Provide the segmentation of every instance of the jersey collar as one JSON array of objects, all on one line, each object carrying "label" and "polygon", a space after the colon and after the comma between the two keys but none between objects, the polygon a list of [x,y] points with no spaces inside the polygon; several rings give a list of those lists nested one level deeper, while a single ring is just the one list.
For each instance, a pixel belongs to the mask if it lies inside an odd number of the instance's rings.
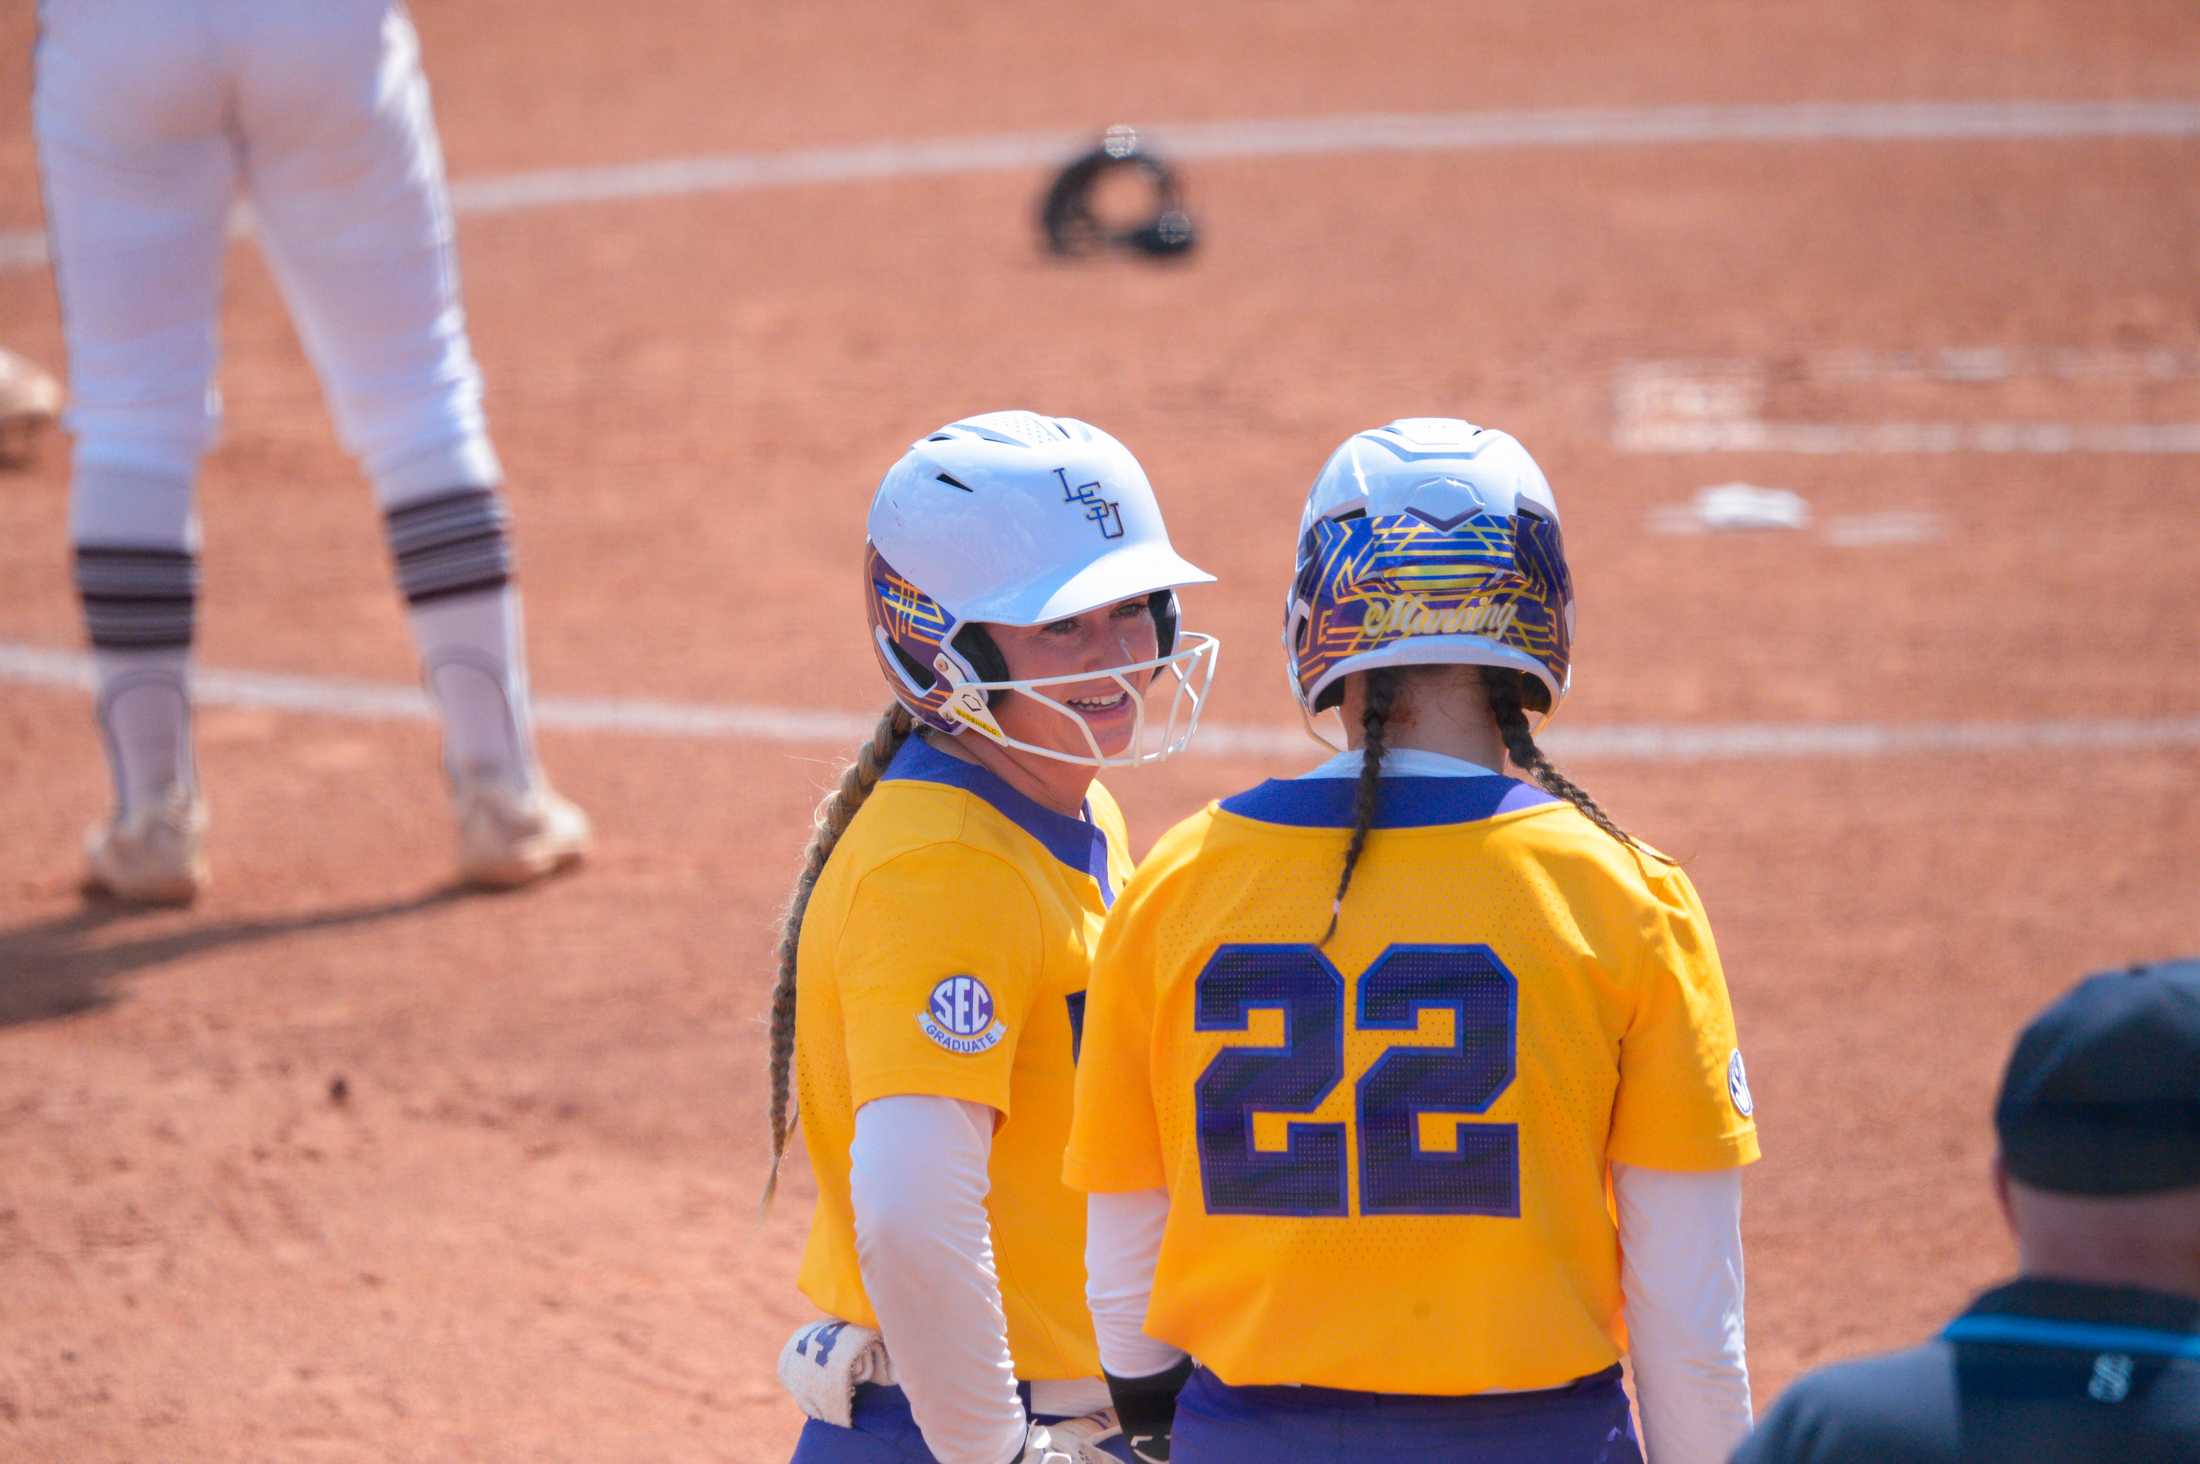
[{"label": "jersey collar", "polygon": [[[1551,795],[1532,785],[1502,776],[1386,776],[1382,780],[1372,829],[1420,828],[1470,823],[1555,802]],[[1306,777],[1288,780],[1271,780],[1219,803],[1223,811],[1256,821],[1290,827],[1348,829],[1355,825],[1356,781],[1342,777]]]},{"label": "jersey collar", "polygon": [[908,737],[880,781],[912,781],[942,785],[965,791],[982,800],[1039,843],[1061,864],[1096,881],[1104,908],[1111,907],[1114,894],[1109,877],[1109,849],[1105,835],[1091,819],[1090,801],[1086,801],[1082,819],[1050,809],[1012,788],[993,771],[935,748],[920,734]]},{"label": "jersey collar", "polygon": [[[1495,770],[1452,756],[1428,750],[1407,747],[1388,750],[1384,756],[1382,770],[1385,777],[1470,777],[1495,775]],[[1363,749],[1348,749],[1298,777],[1302,779],[1325,778],[1358,778],[1364,762]]]}]

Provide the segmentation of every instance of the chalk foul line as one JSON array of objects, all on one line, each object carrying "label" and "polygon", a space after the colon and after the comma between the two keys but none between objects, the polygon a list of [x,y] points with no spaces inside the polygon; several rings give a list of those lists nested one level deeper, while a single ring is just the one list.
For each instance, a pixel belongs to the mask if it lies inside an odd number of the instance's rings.
[{"label": "chalk foul line", "polygon": [[[1659,763],[1879,758],[1940,752],[2018,752],[2200,747],[2200,715],[2169,717],[1915,723],[1810,723],[1646,724],[1554,728],[1547,741],[1554,756],[1587,761]],[[756,742],[805,747],[850,747],[870,735],[877,714],[724,703],[684,703],[649,699],[542,696],[534,701],[535,723],[542,728],[639,736]],[[424,692],[404,685],[199,667],[191,677],[197,705],[374,720],[431,721],[434,711]],[[1310,758],[1317,749],[1298,728],[1214,724],[1203,723],[1188,752],[1209,758]],[[95,682],[92,660],[82,653],[0,643],[0,682],[89,691]]]}]

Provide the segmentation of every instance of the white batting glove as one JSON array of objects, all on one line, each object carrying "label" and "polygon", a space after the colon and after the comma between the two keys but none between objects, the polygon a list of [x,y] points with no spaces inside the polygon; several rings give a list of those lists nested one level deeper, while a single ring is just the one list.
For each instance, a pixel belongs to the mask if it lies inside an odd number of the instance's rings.
[{"label": "white batting glove", "polygon": [[1050,1433],[1052,1447],[1067,1457],[1071,1464],[1120,1464],[1120,1459],[1101,1448],[1104,1443],[1119,1439],[1123,1436],[1115,1411],[1109,1408],[1078,1417],[1059,1420],[1042,1426]]},{"label": "white batting glove", "polygon": [[894,1374],[881,1337],[875,1330],[828,1318],[799,1327],[783,1347],[777,1366],[778,1377],[806,1416],[845,1428],[852,1427],[852,1394],[858,1383],[892,1383]]}]

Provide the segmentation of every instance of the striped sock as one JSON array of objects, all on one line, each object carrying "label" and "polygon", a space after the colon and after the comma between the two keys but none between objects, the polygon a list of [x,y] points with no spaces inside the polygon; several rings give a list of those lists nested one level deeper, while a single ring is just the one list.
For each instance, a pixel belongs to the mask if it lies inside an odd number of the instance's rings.
[{"label": "striped sock", "polygon": [[495,489],[475,487],[447,491],[387,510],[384,521],[401,593],[413,607],[453,595],[476,594],[505,587],[511,574],[508,516],[501,496]]},{"label": "striped sock", "polygon": [[199,577],[198,557],[190,550],[82,544],[74,548],[74,576],[92,646],[103,651],[188,650],[194,636]]},{"label": "striped sock", "polygon": [[159,800],[172,785],[196,786],[191,749],[188,671],[198,588],[198,557],[188,550],[88,544],[74,547],[74,575],[97,667],[97,715],[112,772],[119,814]]},{"label": "striped sock", "polygon": [[495,489],[471,487],[437,493],[386,510],[385,523],[400,591],[405,597],[428,688],[443,718],[445,769],[456,783],[492,782],[524,790],[535,777],[517,587],[513,582],[508,516],[502,497]]}]

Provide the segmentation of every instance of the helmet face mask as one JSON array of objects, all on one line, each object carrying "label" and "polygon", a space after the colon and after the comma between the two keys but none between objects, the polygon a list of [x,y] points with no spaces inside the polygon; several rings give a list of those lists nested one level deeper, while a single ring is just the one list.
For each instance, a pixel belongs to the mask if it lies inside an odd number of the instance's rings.
[{"label": "helmet face mask", "polygon": [[[1161,760],[1184,748],[1196,730],[1220,651],[1214,636],[1186,631],[1173,652],[1094,671],[1078,671],[1039,677],[1008,677],[955,684],[949,692],[948,714],[996,744],[1050,760],[1095,767],[1128,767]],[[1107,746],[1086,716],[1067,700],[1072,688],[1088,696],[1096,685],[1111,685],[1125,695],[1132,713],[1131,726],[1115,748]],[[1016,735],[998,714],[1001,693],[1017,694],[1068,723],[1070,747],[1066,749]],[[1166,712],[1158,719],[1151,715],[1156,691],[1167,692]]]},{"label": "helmet face mask", "polygon": [[1345,676],[1386,666],[1473,665],[1520,671],[1530,711],[1552,713],[1568,689],[1575,603],[1554,499],[1539,467],[1512,436],[1454,419],[1418,418],[1355,434],[1334,453],[1308,494],[1283,632],[1288,676],[1310,733],[1332,747],[1313,719],[1340,700]]},{"label": "helmet face mask", "polygon": [[[864,587],[875,649],[890,687],[920,725],[954,736],[973,730],[991,742],[1048,759],[1102,768],[1156,761],[1183,747],[1196,727],[1220,649],[1212,637],[1178,631],[1174,587],[1213,579],[1174,553],[1144,471],[1117,440],[1081,421],[1002,411],[953,423],[912,446],[884,477],[870,509]],[[987,626],[1042,626],[1142,596],[1152,605],[1160,655],[1069,675],[1016,678]],[[1083,715],[1048,689],[1112,680],[1130,694],[1135,714],[1128,748],[1110,754]],[[993,707],[999,692],[1020,692],[1072,723],[1071,752],[1004,731]],[[1156,685],[1170,690],[1169,712],[1157,729],[1147,719],[1147,696]]]}]

